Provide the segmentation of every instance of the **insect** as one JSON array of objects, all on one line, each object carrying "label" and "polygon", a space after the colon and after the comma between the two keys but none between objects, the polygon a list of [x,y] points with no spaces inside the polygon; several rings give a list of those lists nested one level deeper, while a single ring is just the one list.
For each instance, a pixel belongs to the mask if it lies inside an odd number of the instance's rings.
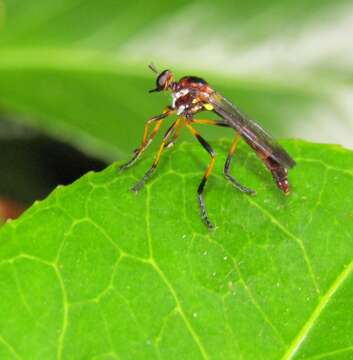
[{"label": "insect", "polygon": [[[224,174],[233,186],[242,192],[254,196],[255,191],[241,184],[230,172],[230,164],[241,137],[254,151],[271,173],[277,185],[285,194],[289,193],[288,170],[294,166],[295,162],[285,150],[257,123],[251,120],[239,111],[240,110],[218,92],[212,89],[206,81],[196,76],[185,76],[178,81],[174,81],[174,75],[169,69],[159,73],[151,63],[150,69],[157,74],[156,88],[149,92],[171,91],[172,99],[172,104],[166,107],[162,113],[149,119],[145,126],[142,142],[135,151],[130,161],[120,166],[119,171],[124,171],[132,166],[149,146],[160,128],[164,119],[173,114],[177,115],[176,119],[164,134],[162,142],[151,166],[142,179],[130,190],[137,192],[141,189],[154,172],[160,160],[163,151],[173,145],[178,137],[182,128],[186,127],[196,138],[202,146],[209,154],[211,159],[197,190],[198,199],[202,220],[211,230],[214,226],[208,216],[204,199],[204,192],[205,186],[215,164],[216,154],[210,145],[192,125],[197,124],[205,124],[232,128],[235,132],[224,167]],[[203,119],[195,119],[194,115],[202,111],[212,111],[219,115],[221,119],[217,120]],[[152,123],[155,127],[150,131]]]}]

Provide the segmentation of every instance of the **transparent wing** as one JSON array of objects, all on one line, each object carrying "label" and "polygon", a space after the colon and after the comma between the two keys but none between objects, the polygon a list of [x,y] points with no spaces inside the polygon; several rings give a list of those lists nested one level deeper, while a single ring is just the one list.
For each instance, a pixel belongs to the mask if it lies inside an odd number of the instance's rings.
[{"label": "transparent wing", "polygon": [[213,107],[215,112],[228,122],[230,126],[237,130],[240,134],[251,147],[258,152],[260,156],[265,158],[269,157],[274,159],[281,165],[286,168],[291,168],[295,165],[295,161],[290,156],[277,141],[268,134],[260,125],[243,115],[238,108],[220,94],[215,92],[210,95],[208,100]]}]

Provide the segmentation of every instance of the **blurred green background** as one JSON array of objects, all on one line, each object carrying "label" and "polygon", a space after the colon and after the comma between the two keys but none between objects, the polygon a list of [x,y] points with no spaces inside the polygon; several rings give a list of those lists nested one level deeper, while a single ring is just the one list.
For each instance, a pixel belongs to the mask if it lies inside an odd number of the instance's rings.
[{"label": "blurred green background", "polygon": [[[155,76],[146,66],[153,61],[159,69],[171,68],[178,77],[188,74],[203,77],[277,137],[298,138],[353,147],[353,93],[352,89],[353,71],[353,0],[246,1],[150,1],[36,0],[0,0],[0,172],[0,217],[7,217],[1,212],[13,203],[21,208],[29,205],[36,199],[45,197],[58,183],[69,183],[90,169],[99,170],[112,161],[127,157],[140,141],[146,118],[159,113],[170,100],[167,94],[148,94],[148,90],[154,87]],[[228,131],[203,127],[201,131],[210,142],[222,136],[232,137]]]}]

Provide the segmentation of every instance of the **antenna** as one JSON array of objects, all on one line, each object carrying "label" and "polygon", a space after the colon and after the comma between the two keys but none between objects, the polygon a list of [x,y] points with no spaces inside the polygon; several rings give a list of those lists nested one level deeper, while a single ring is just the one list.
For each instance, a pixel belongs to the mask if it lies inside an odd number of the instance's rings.
[{"label": "antenna", "polygon": [[151,62],[148,66],[154,73],[159,74],[159,73],[154,64]]}]

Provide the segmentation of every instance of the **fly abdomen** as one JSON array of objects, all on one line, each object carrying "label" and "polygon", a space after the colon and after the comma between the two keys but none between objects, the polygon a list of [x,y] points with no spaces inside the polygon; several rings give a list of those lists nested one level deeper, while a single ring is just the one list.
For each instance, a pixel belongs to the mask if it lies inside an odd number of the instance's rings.
[{"label": "fly abdomen", "polygon": [[288,170],[277,162],[277,161],[270,157],[266,158],[268,159],[264,159],[264,162],[266,166],[271,172],[273,177],[276,182],[277,186],[286,194],[290,193],[289,192],[288,175]]}]

